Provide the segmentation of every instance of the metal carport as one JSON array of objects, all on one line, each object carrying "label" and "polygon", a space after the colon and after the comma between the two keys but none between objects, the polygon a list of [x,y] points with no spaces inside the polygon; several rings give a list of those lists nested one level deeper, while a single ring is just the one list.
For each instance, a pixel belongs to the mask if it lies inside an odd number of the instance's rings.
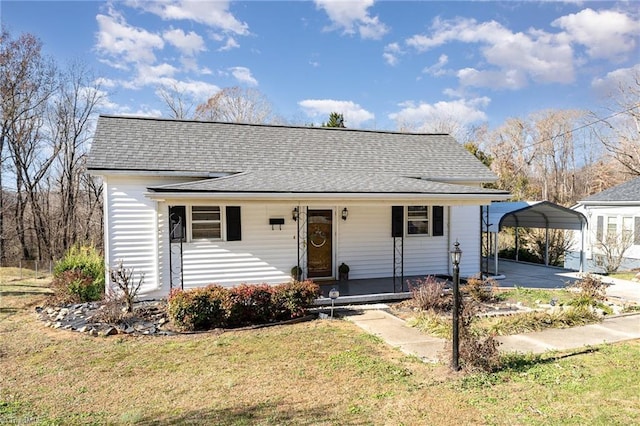
[{"label": "metal carport", "polygon": [[545,265],[548,265],[549,258],[548,253],[549,229],[560,229],[581,231],[581,242],[580,271],[582,271],[584,254],[584,232],[587,222],[585,216],[581,213],[548,201],[521,201],[517,202],[493,202],[488,206],[482,207],[482,230],[487,233],[488,242],[493,234],[494,248],[495,272],[498,276],[498,232],[504,227],[516,227],[516,257],[518,250],[518,228],[538,228],[545,229]]}]

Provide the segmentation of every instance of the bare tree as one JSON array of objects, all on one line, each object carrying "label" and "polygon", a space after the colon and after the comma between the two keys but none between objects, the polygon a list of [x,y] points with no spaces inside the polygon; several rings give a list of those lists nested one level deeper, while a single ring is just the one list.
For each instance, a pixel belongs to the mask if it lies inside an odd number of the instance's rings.
[{"label": "bare tree", "polygon": [[594,254],[596,264],[604,269],[606,273],[613,273],[617,271],[622,264],[626,250],[633,245],[633,232],[627,232],[623,231],[619,233],[607,232],[602,236],[602,239],[596,240],[595,246],[600,253],[598,254]]},{"label": "bare tree", "polygon": [[[12,161],[17,198],[15,215],[18,235],[23,255],[27,258],[31,256],[27,243],[26,222],[27,204],[31,203],[33,226],[36,232],[42,232],[47,239],[43,226],[43,213],[37,201],[36,191],[38,186],[45,177],[57,151],[57,147],[43,146],[43,124],[42,117],[48,102],[55,90],[55,65],[41,55],[41,42],[35,37],[29,34],[24,34],[14,41],[8,32],[3,31],[1,36],[0,61],[2,65],[0,88],[2,97],[2,123],[0,153],[7,146]],[[0,249],[4,254],[4,208],[0,203]],[[46,160],[41,159],[40,152],[47,152],[51,156]],[[4,179],[0,183],[0,194],[3,194],[3,188]]]},{"label": "bare tree", "polygon": [[[597,137],[612,156],[625,167],[628,173],[635,175],[640,175],[640,67],[636,66],[628,77],[619,80],[615,89],[609,95],[609,104],[603,114],[591,113],[594,120],[601,124],[592,128]],[[608,116],[603,118],[604,113]]]},{"label": "bare tree", "polygon": [[230,122],[263,124],[270,123],[274,120],[274,116],[271,104],[265,96],[257,89],[245,88],[235,86],[223,89],[210,98],[204,103],[197,106],[195,115],[196,119]]},{"label": "bare tree", "polygon": [[59,200],[59,213],[56,218],[51,218],[55,223],[56,236],[51,250],[54,256],[60,256],[78,241],[81,232],[80,221],[81,197],[91,196],[91,192],[81,194],[82,187],[81,183],[85,169],[86,150],[94,129],[95,119],[95,111],[104,98],[104,93],[85,65],[74,61],[60,77],[61,84],[59,92],[52,104],[48,114],[50,137],[54,146],[59,146],[59,154],[56,159],[56,183]]},{"label": "bare tree", "polygon": [[170,118],[179,119],[189,119],[193,118],[193,114],[196,103],[191,94],[180,86],[179,82],[171,82],[160,86],[156,91],[156,95],[160,97],[160,98],[168,109]]}]

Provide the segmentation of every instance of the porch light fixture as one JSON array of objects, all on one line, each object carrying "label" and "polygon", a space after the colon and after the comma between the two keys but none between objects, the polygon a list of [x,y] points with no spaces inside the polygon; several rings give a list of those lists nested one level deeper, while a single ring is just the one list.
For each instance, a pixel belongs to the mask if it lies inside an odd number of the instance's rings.
[{"label": "porch light fixture", "polygon": [[292,211],[292,217],[293,221],[297,221],[299,216],[299,212],[298,207],[295,207]]},{"label": "porch light fixture", "polygon": [[348,211],[346,207],[342,210],[341,216],[342,218],[342,220],[346,221],[348,216]]},{"label": "porch light fixture", "polygon": [[453,343],[452,354],[452,363],[451,368],[455,371],[460,371],[459,360],[459,306],[460,302],[459,285],[460,282],[459,269],[462,253],[459,247],[460,243],[456,240],[454,246],[455,248],[450,253],[453,266],[453,295],[454,299],[453,304],[453,322],[452,339]]}]

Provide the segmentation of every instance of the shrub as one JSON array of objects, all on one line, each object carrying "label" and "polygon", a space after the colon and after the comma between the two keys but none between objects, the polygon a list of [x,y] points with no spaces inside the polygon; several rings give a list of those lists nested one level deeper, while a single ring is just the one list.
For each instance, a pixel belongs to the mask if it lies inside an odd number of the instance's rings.
[{"label": "shrub", "polygon": [[70,269],[56,275],[51,284],[52,289],[54,293],[54,299],[59,303],[78,303],[98,300],[101,299],[104,291],[104,285],[96,282],[93,277],[81,270],[77,269]]},{"label": "shrub", "polygon": [[272,295],[273,291],[271,286],[265,284],[259,285],[249,285],[244,284],[230,289],[230,306],[228,316],[228,325],[233,327],[251,324],[258,324],[270,322],[274,316],[273,312],[274,308],[272,300]]},{"label": "shrub", "polygon": [[475,278],[468,279],[466,284],[462,287],[461,292],[469,296],[473,300],[477,302],[486,302],[490,301],[494,299],[494,291],[497,286],[496,282],[490,279],[486,280],[483,280]]},{"label": "shrub", "polygon": [[94,247],[77,245],[70,248],[65,257],[58,261],[54,267],[54,279],[52,283],[52,287],[54,291],[55,298],[64,303],[71,303],[92,301],[101,299],[104,293],[105,279],[105,269],[103,257],[99,253]]},{"label": "shrub", "polygon": [[450,309],[452,305],[452,296],[444,294],[445,283],[437,279],[433,276],[428,276],[423,279],[416,280],[409,284],[414,302],[419,309],[424,310],[445,311]]},{"label": "shrub", "polygon": [[104,285],[105,275],[105,269],[104,260],[102,256],[94,246],[86,246],[76,245],[71,247],[62,259],[55,264],[54,269],[54,276],[58,276],[65,271],[70,270],[80,270],[94,279],[98,283]]},{"label": "shrub", "polygon": [[308,280],[304,281],[297,281],[278,285],[273,288],[272,300],[274,308],[275,320],[282,320],[296,318],[303,316],[306,312],[305,308],[313,304],[314,300],[319,296],[320,292],[319,286],[312,281]]},{"label": "shrub", "polygon": [[202,330],[225,326],[227,321],[227,313],[230,303],[230,297],[229,290],[217,285],[211,285],[206,287],[187,290],[172,290],[168,300],[168,311],[171,319],[177,326],[186,330]]},{"label": "shrub", "polygon": [[498,349],[499,343],[493,335],[485,336],[481,336],[473,330],[473,323],[477,318],[476,314],[477,308],[471,301],[464,301],[460,303],[459,330],[459,360],[461,365],[465,370],[472,371],[479,371],[492,372],[497,370],[501,365],[501,357]]},{"label": "shrub", "polygon": [[606,298],[606,289],[607,285],[603,283],[600,278],[591,274],[585,274],[580,279],[569,285],[569,288],[579,290],[579,298],[593,301],[592,305],[594,305],[605,300]]},{"label": "shrub", "polygon": [[117,268],[109,270],[111,282],[111,285],[115,285],[116,289],[110,296],[109,301],[114,302],[118,300],[126,305],[127,312],[133,312],[133,304],[144,281],[144,273],[140,274],[137,282],[134,281],[133,276],[134,270],[125,268],[122,261],[120,261]]},{"label": "shrub", "polygon": [[173,290],[169,297],[168,309],[170,318],[177,326],[186,330],[200,330],[218,327],[235,327],[245,325],[267,323],[280,320],[286,320],[303,316],[306,312],[306,307],[310,306],[319,294],[319,286],[311,281],[305,281],[281,284],[277,286],[261,285],[242,285],[229,289],[214,284],[207,287],[187,290]]}]

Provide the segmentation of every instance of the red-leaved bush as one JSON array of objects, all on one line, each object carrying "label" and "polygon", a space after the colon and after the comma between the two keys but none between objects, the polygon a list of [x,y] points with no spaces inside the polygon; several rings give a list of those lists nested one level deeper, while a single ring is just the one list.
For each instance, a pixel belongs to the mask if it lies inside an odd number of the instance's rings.
[{"label": "red-leaved bush", "polygon": [[272,286],[266,284],[254,285],[245,284],[231,288],[226,288],[216,285],[211,285],[206,287],[186,290],[172,290],[168,300],[168,309],[170,318],[177,326],[186,330],[202,330],[220,327],[235,327],[256,324],[260,324],[296,318],[304,315],[308,306],[312,305],[314,300],[319,296],[319,286],[311,281],[286,283]]}]

